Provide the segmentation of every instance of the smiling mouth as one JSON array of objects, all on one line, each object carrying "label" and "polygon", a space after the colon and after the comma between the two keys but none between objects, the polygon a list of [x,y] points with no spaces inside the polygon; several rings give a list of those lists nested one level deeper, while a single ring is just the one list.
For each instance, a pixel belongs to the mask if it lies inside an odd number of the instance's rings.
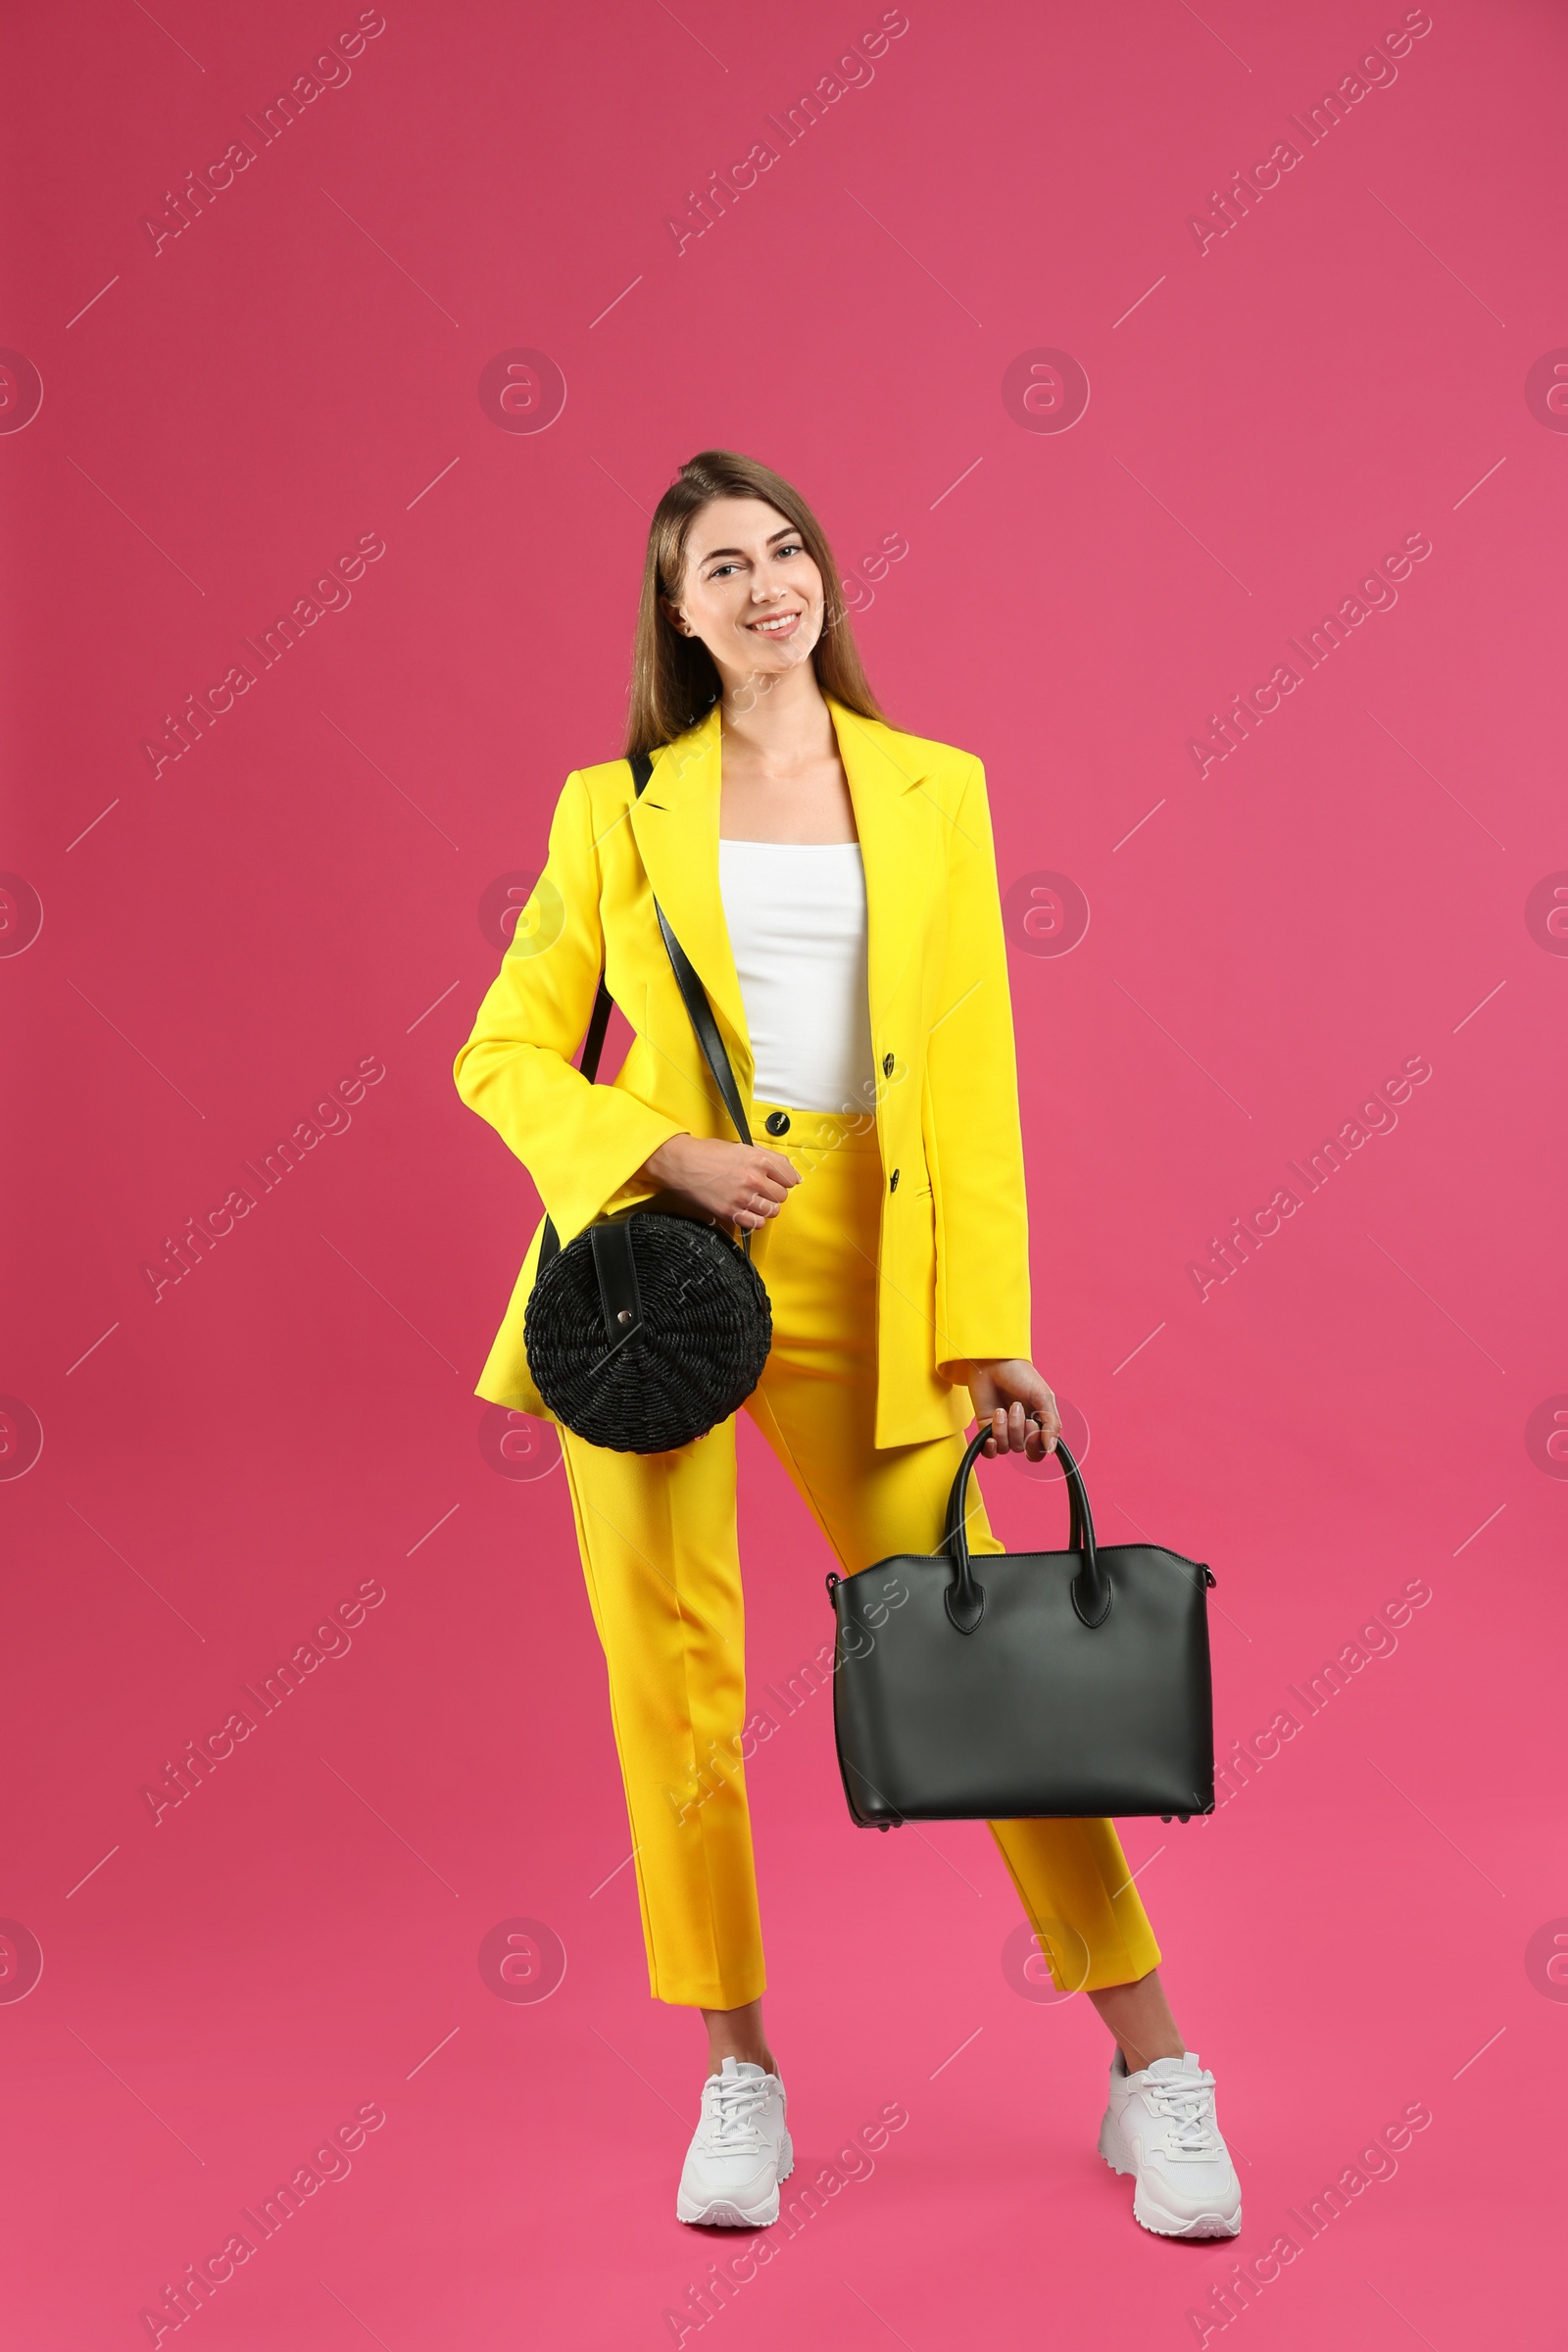
[{"label": "smiling mouth", "polygon": [[790,612],[785,613],[770,615],[765,618],[744,624],[750,632],[771,638],[783,637],[791,634],[802,616],[799,612]]}]

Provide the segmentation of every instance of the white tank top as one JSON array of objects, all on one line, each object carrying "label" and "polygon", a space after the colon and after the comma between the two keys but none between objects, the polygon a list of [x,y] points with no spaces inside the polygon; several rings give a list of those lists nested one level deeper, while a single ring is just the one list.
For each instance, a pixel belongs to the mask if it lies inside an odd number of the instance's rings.
[{"label": "white tank top", "polygon": [[755,1060],[755,1095],[765,1101],[820,1112],[874,1106],[874,1067],[868,1009],[867,910],[863,867],[859,844],[794,844],[719,839],[720,891]]}]

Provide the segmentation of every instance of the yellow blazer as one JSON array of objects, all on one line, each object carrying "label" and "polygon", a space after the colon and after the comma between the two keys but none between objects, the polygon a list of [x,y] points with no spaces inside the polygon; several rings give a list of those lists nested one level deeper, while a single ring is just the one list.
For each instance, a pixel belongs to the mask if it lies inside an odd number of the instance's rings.
[{"label": "yellow blazer", "polygon": [[[949,1376],[964,1358],[1031,1355],[1027,1214],[1008,976],[983,767],[974,756],[863,717],[828,698],[861,846],[868,908],[868,1001],[878,1081],[874,1114],[885,1179],[878,1265],[876,1446],[895,1446],[961,1430],[971,1413],[967,1393]],[[548,859],[453,1071],[461,1099],[493,1125],[530,1172],[564,1245],[595,1218],[656,1195],[635,1173],[671,1136],[734,1137],[673,977],[652,902],[655,895],[706,987],[744,1100],[754,1100],[754,1060],[719,890],[720,717],[718,707],[659,754],[640,801],[623,759],[569,774],[551,824]],[[475,1392],[484,1399],[549,1418],[526,1368],[522,1323],[540,1250],[541,1218]],[[590,1017],[601,967],[636,1037],[613,1084],[589,1086],[572,1064]]]}]

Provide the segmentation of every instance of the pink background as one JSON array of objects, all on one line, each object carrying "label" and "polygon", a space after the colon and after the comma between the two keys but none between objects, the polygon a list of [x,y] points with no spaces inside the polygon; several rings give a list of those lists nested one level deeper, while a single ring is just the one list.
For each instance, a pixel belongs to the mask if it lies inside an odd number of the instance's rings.
[{"label": "pink background", "polygon": [[[615,754],[646,517],[680,460],[708,444],[765,458],[813,502],[860,608],[860,641],[894,719],[985,759],[1010,930],[1033,1206],[1037,1359],[1058,1388],[1103,1534],[1176,1544],[1219,1578],[1212,1623],[1222,1747],[1295,1707],[1301,1729],[1202,1825],[1127,1824],[1188,2037],[1219,2074],[1248,2226],[1238,2246],[1190,2247],[1140,2233],[1095,2151],[1106,2044],[1084,1999],[1026,1999],[1004,1963],[1016,1899],[978,1825],[872,1838],[850,1825],[820,1691],[750,1772],[773,1990],[804,2181],[891,2101],[909,2121],[687,2344],[1196,2341],[1188,2311],[1421,2101],[1432,2124],[1233,2324],[1253,2347],[1547,2342],[1568,1889],[1553,1813],[1568,1501],[1560,1229],[1563,30],[1546,5],[1438,5],[1396,74],[1312,144],[1289,121],[1339,84],[1404,13],[1146,1],[1101,11],[928,1],[824,116],[678,253],[665,219],[874,30],[882,11],[804,1],[558,11],[387,0],[384,29],[265,147],[259,112],[357,19],[300,5],[16,12],[1,452],[18,790],[3,837],[11,1208],[1,1389],[6,1586],[1,2138],[12,2340],[71,2352],[151,2340],[142,2313],[366,2106],[385,2115],[344,2177],[323,2186],[216,2292],[200,2322],[206,2351],[650,2345],[736,2248],[671,2217],[702,2068],[700,2034],[651,2003],[600,1665],[561,1475],[472,1396],[536,1198],[497,1137],[458,1102],[451,1060],[500,958],[480,910],[535,869],[567,769]],[[829,1637],[829,1563],[752,1431],[742,1441],[752,1673],[778,1686]],[[1189,1268],[1412,1056],[1431,1070],[1386,1127],[1201,1298]],[[1251,733],[1200,775],[1189,745],[1411,534],[1432,550]],[[363,1585],[385,1597],[197,1789],[155,1821],[144,1789]],[[143,1268],[364,1061],[383,1072],[299,1165],[157,1298]],[[144,745],[365,536],[386,552],[178,760]],[[1431,1599],[1309,1717],[1290,1694],[1418,1579]],[[998,1466],[985,1482],[1004,1534],[1060,1543],[1055,1483]],[[255,160],[155,252],[167,193],[247,136]],[[1226,232],[1212,197],[1295,136],[1302,158]],[[478,386],[518,350],[547,355],[510,417]],[[1069,355],[1089,406],[1064,432],[1041,350]],[[481,1946],[516,1920],[515,2000]]]}]

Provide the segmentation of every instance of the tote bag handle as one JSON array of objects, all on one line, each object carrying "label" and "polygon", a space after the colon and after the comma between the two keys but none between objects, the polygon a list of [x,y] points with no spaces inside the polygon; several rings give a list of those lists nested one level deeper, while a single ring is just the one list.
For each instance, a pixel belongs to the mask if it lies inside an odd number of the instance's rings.
[{"label": "tote bag handle", "polygon": [[[953,1568],[953,1579],[944,1597],[947,1613],[956,1630],[970,1635],[979,1626],[984,1610],[984,1588],[976,1582],[972,1569],[965,1521],[967,1491],[973,1466],[994,1432],[986,1418],[966,1446],[950,1494],[943,1548]],[[1111,1607],[1112,1590],[1107,1573],[1100,1562],[1090,1505],[1079,1466],[1059,1435],[1054,1449],[1060,1459],[1070,1497],[1069,1549],[1081,1552],[1081,1564],[1070,1591],[1075,1613],[1091,1630],[1103,1624]]]}]

